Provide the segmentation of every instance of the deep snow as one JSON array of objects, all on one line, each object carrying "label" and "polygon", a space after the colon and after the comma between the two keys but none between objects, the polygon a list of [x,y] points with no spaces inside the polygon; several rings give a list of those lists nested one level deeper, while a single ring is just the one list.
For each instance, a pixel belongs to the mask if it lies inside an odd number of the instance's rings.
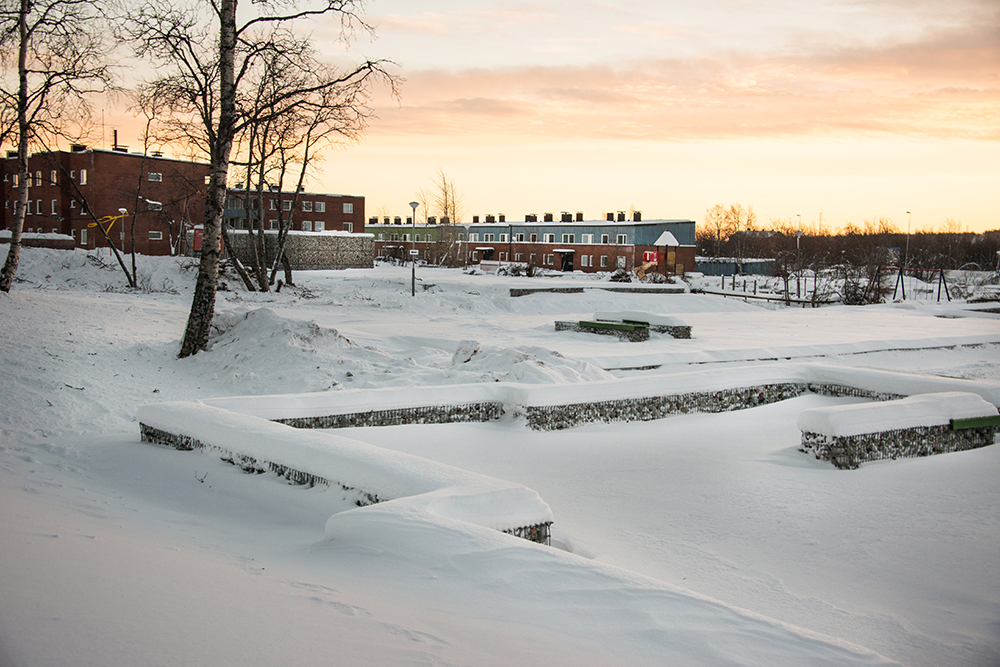
[{"label": "deep snow", "polygon": [[[181,361],[175,359],[195,276],[172,259],[139,258],[147,293],[126,293],[106,258],[28,248],[12,295],[0,295],[4,379],[0,405],[0,665],[280,664],[302,661],[341,664],[836,664],[880,662],[869,650],[910,665],[983,665],[1000,663],[1000,480],[1000,456],[994,448],[838,471],[797,451],[800,412],[852,401],[811,396],[738,413],[687,416],[639,424],[590,425],[557,433],[534,433],[515,420],[479,425],[412,426],[340,431],[346,436],[535,489],[554,512],[557,542],[573,553],[537,546],[502,535],[382,517],[339,522],[326,538],[329,517],[350,517],[351,500],[338,490],[293,488],[272,475],[250,476],[205,454],[177,452],[138,443],[136,411],[149,402],[346,389],[427,387],[498,381],[524,383],[554,396],[616,377],[645,382],[705,369],[763,370],[775,363],[809,362],[991,380],[1000,376],[998,317],[963,303],[778,310],[700,295],[542,294],[510,299],[507,289],[536,282],[421,268],[418,297],[409,297],[409,269],[299,273],[299,288],[266,295],[220,291],[212,351]],[[676,317],[693,326],[693,341],[655,335],[645,344],[553,330],[554,319],[586,319],[601,311],[637,311]],[[578,282],[553,277],[545,286]],[[612,370],[654,365],[653,371]]]}]

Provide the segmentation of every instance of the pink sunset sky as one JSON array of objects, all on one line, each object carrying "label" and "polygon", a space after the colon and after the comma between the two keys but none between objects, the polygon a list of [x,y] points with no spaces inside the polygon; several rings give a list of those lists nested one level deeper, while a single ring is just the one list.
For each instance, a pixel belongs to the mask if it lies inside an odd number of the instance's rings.
[{"label": "pink sunset sky", "polygon": [[610,211],[639,209],[645,218],[689,218],[700,222],[713,204],[752,205],[761,224],[779,218],[836,227],[888,216],[902,229],[938,228],[948,217],[975,231],[1000,228],[1000,6],[997,0],[889,0],[634,1],[540,0],[520,4],[506,2],[369,0],[364,10],[377,35],[358,34],[347,48],[335,41],[340,26],[316,24],[313,34],[330,59],[387,58],[398,65],[392,70],[405,78],[398,102],[380,90],[375,99],[377,114],[361,142],[328,152],[309,189],[365,196],[367,214],[407,215],[418,189],[429,189],[439,168],[455,181],[468,214],[504,213],[513,221],[528,213],[583,211],[589,220]]}]

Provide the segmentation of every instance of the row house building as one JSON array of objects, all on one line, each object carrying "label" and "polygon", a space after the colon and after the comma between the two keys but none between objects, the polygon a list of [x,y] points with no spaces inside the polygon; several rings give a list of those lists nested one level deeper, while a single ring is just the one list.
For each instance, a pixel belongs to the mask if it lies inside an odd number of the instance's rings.
[{"label": "row house building", "polygon": [[[210,167],[204,163],[167,158],[158,153],[147,154],[129,153],[125,147],[115,146],[112,150],[94,149],[74,144],[69,151],[48,151],[32,154],[28,160],[28,198],[22,231],[28,234],[53,234],[71,237],[74,247],[89,249],[108,245],[102,227],[107,233],[107,238],[120,250],[131,251],[134,231],[135,249],[139,254],[164,255],[179,252],[183,232],[201,221],[204,215],[205,189]],[[4,206],[3,229],[11,229],[18,202],[17,153],[9,151],[2,161]]]},{"label": "row house building", "polygon": [[582,212],[575,215],[563,213],[557,222],[552,214],[546,214],[540,223],[535,215],[526,215],[524,222],[508,222],[504,216],[473,216],[473,222],[457,224],[430,218],[424,224],[414,224],[410,218],[371,218],[366,229],[375,235],[376,257],[404,259],[415,249],[419,258],[431,264],[452,263],[493,266],[497,263],[514,263],[562,271],[596,272],[623,269],[630,271],[644,266],[665,275],[681,274],[695,269],[695,222],[691,220],[642,220],[639,212],[627,221],[623,213],[608,213],[604,220],[584,220]]}]

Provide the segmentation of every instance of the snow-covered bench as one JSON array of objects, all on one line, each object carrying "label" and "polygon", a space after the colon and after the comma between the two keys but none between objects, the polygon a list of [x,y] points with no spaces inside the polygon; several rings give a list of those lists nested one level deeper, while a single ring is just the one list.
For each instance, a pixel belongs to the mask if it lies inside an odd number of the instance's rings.
[{"label": "snow-covered bench", "polygon": [[573,331],[615,336],[631,342],[641,342],[649,339],[649,327],[647,323],[634,322],[588,321],[583,320],[579,321],[555,321],[555,331]]},{"label": "snow-covered bench", "polygon": [[811,452],[819,459],[829,461],[841,469],[854,469],[864,462],[905,457],[916,457],[972,449],[994,444],[1000,420],[996,407],[976,394],[961,392],[920,394],[897,400],[811,409],[800,413],[797,424],[801,432],[801,452]]},{"label": "snow-covered bench", "polygon": [[645,312],[635,311],[616,311],[614,312],[599,312],[594,315],[595,320],[603,322],[611,322],[640,323],[646,325],[650,331],[668,334],[674,338],[685,339],[691,339],[691,327],[677,317],[665,315],[656,315]]},{"label": "snow-covered bench", "polygon": [[650,331],[668,334],[674,338],[691,339],[691,327],[676,317],[656,315],[642,312],[625,311],[623,312],[600,312],[595,314],[593,321],[555,321],[555,331],[563,331],[567,330],[617,336],[633,343],[648,340]]}]

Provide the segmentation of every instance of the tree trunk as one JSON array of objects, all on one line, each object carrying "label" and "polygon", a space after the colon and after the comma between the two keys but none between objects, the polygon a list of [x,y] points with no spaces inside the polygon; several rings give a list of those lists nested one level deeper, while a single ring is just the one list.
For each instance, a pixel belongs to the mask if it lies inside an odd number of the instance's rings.
[{"label": "tree trunk", "polygon": [[19,71],[18,106],[18,191],[17,208],[14,212],[9,252],[0,275],[0,290],[9,293],[19,262],[22,244],[22,233],[28,195],[27,179],[28,175],[27,160],[29,133],[27,117],[27,52],[28,44],[27,15],[30,9],[30,0],[20,0],[18,25],[19,33],[18,67]]},{"label": "tree trunk", "polygon": [[231,242],[228,226],[223,221],[222,232],[224,246],[230,258],[237,273],[243,282],[247,290],[252,292],[257,290],[251,279],[244,266],[237,255],[234,251]]},{"label": "tree trunk", "polygon": [[200,265],[189,318],[179,354],[181,359],[206,349],[213,319],[219,267],[221,229],[226,194],[229,160],[233,142],[235,123],[235,84],[236,0],[219,0],[220,28],[219,52],[220,80],[220,109],[216,131],[211,147],[210,166],[210,179],[207,195]]}]

